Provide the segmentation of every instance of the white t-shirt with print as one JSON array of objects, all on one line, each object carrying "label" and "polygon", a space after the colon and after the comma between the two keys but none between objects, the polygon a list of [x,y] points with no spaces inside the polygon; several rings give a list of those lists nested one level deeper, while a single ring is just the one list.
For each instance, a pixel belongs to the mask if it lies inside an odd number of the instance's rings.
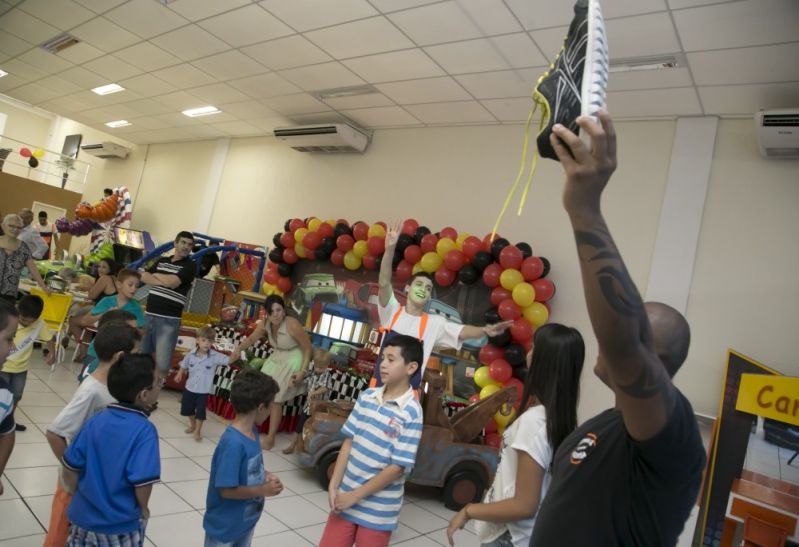
[{"label": "white t-shirt with print", "polygon": [[[550,464],[552,459],[552,450],[547,438],[546,423],[546,412],[542,404],[527,410],[505,430],[503,437],[501,457],[492,486],[485,495],[484,503],[490,503],[508,499],[514,497],[518,463],[518,451],[526,452],[539,465],[546,470],[543,478],[539,500],[539,507],[545,495],[551,480]],[[535,524],[535,517],[519,521],[506,523],[497,523],[475,520],[475,530],[481,543],[487,543],[494,540],[509,529],[514,547],[527,547]]]},{"label": "white t-shirt with print", "polygon": [[47,430],[52,432],[66,439],[68,443],[72,441],[86,422],[92,417],[116,401],[110,394],[106,385],[99,382],[93,376],[89,375],[83,380],[70,401],[58,415]]}]

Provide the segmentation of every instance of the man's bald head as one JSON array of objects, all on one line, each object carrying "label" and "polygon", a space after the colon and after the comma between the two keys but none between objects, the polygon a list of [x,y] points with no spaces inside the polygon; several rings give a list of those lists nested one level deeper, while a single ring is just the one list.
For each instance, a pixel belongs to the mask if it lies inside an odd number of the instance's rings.
[{"label": "man's bald head", "polygon": [[669,375],[672,379],[687,357],[690,344],[690,328],[686,319],[680,312],[665,304],[657,302],[646,302],[645,307],[647,316],[651,325],[655,350]]}]

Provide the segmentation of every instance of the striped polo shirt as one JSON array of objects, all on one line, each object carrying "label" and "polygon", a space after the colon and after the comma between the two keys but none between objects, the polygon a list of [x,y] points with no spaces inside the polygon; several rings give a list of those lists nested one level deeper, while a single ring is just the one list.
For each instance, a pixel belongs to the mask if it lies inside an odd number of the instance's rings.
[{"label": "striped polo shirt", "polygon": [[[423,425],[422,410],[411,389],[396,400],[383,401],[384,386],[362,392],[342,429],[342,433],[353,441],[340,489],[345,492],[353,491],[367,482],[392,463],[404,467],[406,478],[414,466]],[[393,482],[380,491],[363,499],[340,513],[341,517],[358,525],[375,530],[392,530],[396,529],[403,498],[405,477]]]}]

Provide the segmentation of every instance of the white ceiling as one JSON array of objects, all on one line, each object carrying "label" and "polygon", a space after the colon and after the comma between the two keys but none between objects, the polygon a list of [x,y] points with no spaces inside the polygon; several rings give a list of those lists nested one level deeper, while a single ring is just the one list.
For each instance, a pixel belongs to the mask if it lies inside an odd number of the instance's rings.
[{"label": "white ceiling", "polygon": [[[266,134],[275,126],[347,120],[369,128],[471,124],[521,123],[529,115],[531,88],[560,47],[572,14],[572,0],[137,0],[0,0],[0,67],[10,74],[0,79],[0,93],[138,143]],[[799,2],[795,0],[603,0],[612,60],[676,53],[684,56],[683,67],[671,70],[613,73],[610,80],[609,108],[617,119],[704,115],[743,116],[762,108],[799,107]],[[366,84],[376,87],[377,93],[323,100],[313,95],[314,91]],[[82,41],[56,55],[37,46],[66,30]],[[193,120],[180,114],[181,110],[209,104],[219,107],[223,113]],[[127,91],[105,96],[94,95],[89,89],[112,82],[122,85]],[[126,118],[133,126],[108,130],[103,123]]]}]

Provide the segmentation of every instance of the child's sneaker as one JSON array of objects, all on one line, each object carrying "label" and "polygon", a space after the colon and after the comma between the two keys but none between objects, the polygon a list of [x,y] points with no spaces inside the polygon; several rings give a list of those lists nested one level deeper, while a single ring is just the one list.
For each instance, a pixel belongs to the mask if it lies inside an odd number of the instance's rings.
[{"label": "child's sneaker", "polygon": [[[596,117],[596,112],[605,106],[609,61],[606,33],[598,0],[578,0],[574,7],[575,15],[571,23],[564,45],[550,68],[539,80],[533,95],[535,100],[543,110],[542,129],[536,139],[540,156],[558,160],[549,140],[553,124],[560,123],[575,133],[580,131],[575,119],[580,115]],[[587,135],[581,135],[584,141],[590,144]]]}]

